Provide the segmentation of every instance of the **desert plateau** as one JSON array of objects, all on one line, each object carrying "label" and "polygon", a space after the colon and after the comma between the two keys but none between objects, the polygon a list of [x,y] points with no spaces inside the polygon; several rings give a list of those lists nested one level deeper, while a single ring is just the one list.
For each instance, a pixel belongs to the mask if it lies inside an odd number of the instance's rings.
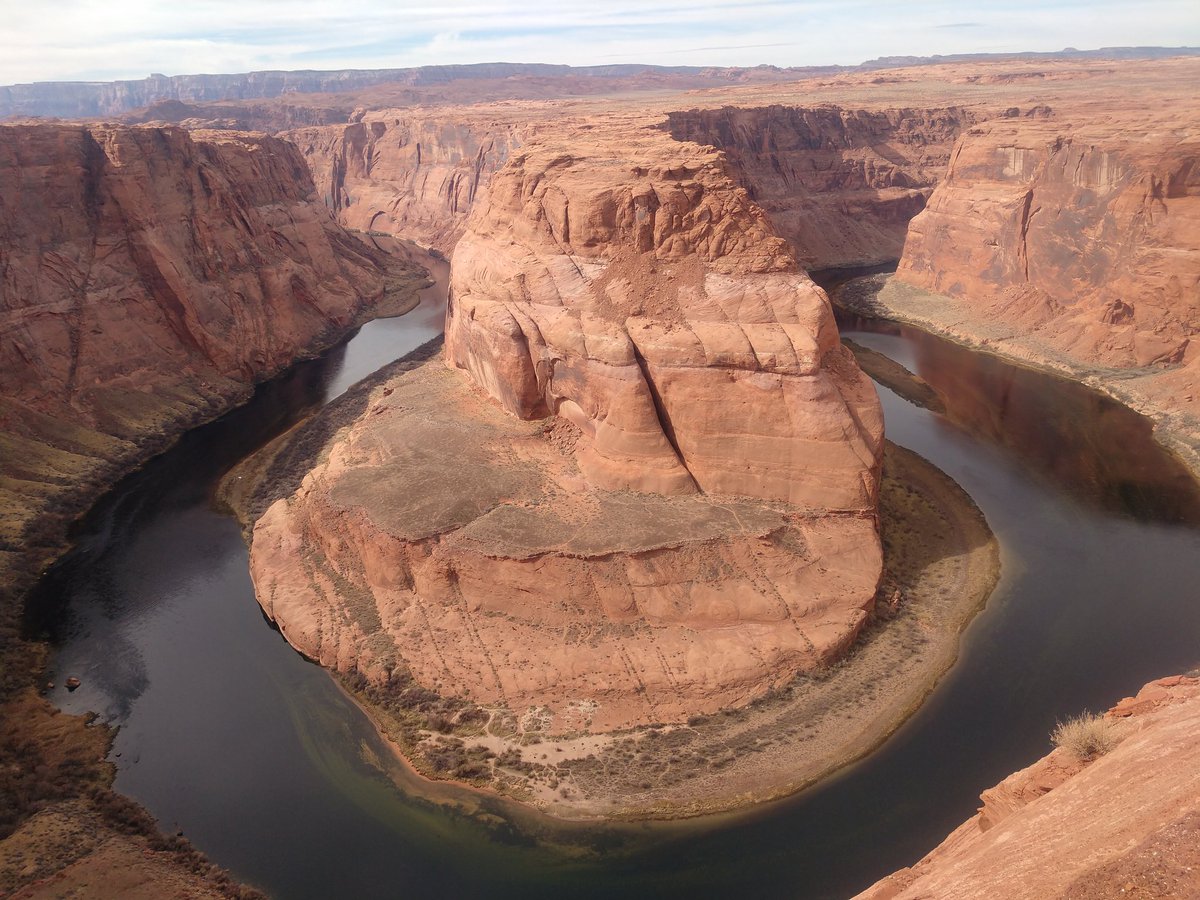
[{"label": "desert plateau", "polygon": [[[1047,51],[1043,44],[1080,27],[1054,1],[1032,25],[995,10],[917,10],[906,24],[882,4],[865,5],[896,34],[855,37],[848,11],[821,13],[837,54],[799,36],[814,4],[782,3],[783,15],[723,1],[681,25],[717,42],[719,21],[751,44],[672,50],[663,7],[484,12],[478,28],[433,36],[438,58],[363,49],[361,12],[304,13],[291,35],[311,48],[266,70],[238,49],[279,26],[228,5],[228,29],[197,9],[146,21],[195,30],[182,56],[204,72],[220,47],[243,73],[130,76],[81,26],[150,55],[158,40],[88,13],[57,37],[16,23],[52,53],[14,58],[10,71],[48,74],[0,88],[0,892],[15,897],[545,897],[1182,898],[1200,895],[1200,605],[1200,55],[1195,14],[1173,3],[1127,30],[1147,45]],[[572,34],[573,64],[489,62],[484,49]],[[454,11],[378,11],[371,26],[394,36]],[[613,62],[632,33],[644,37],[671,65]],[[1093,33],[1130,19],[1099,2]]]}]

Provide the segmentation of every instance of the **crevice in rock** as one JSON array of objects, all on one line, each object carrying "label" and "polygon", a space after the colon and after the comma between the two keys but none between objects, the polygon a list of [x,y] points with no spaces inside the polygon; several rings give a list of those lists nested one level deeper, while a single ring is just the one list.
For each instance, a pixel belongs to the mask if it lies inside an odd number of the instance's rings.
[{"label": "crevice in rock", "polygon": [[677,440],[676,433],[657,386],[649,370],[649,366],[632,338],[630,342],[633,354],[652,400],[661,430],[672,449],[681,466],[687,471],[693,484],[700,490],[699,486],[689,468]]},{"label": "crevice in rock", "polygon": [[1029,269],[1027,239],[1030,221],[1032,215],[1031,210],[1034,191],[1031,189],[1026,192],[1020,216],[1019,233],[1018,258],[1022,267],[1023,277],[1027,283],[1029,279]]}]

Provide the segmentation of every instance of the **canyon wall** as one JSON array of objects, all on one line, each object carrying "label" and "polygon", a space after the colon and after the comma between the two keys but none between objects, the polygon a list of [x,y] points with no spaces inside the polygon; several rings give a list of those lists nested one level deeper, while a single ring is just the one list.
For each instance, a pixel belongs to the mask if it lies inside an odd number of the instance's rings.
[{"label": "canyon wall", "polygon": [[[776,233],[790,242],[793,255],[807,268],[865,265],[898,258],[909,220],[920,211],[943,173],[956,137],[975,115],[958,107],[875,111],[773,106],[669,112],[663,127],[678,141],[711,145],[724,152],[729,174],[745,189],[751,202],[767,214]],[[356,111],[353,124],[295,129],[284,135],[301,147],[323,197],[348,227],[389,232],[449,251],[461,235],[473,201],[484,194],[489,179],[523,143],[545,127],[552,111],[532,106],[524,110],[493,111],[479,106],[451,116],[439,111]],[[578,122],[564,107],[562,128]]]},{"label": "canyon wall", "polygon": [[113,482],[184,432],[249,397],[254,383],[328,344],[367,313],[401,309],[425,280],[424,272],[402,264],[344,231],[317,196],[303,159],[292,144],[269,138],[164,128],[0,125],[0,724],[0,809],[0,856],[12,866],[0,875],[0,891],[54,875],[56,886],[120,884],[136,895],[227,896],[229,881],[179,838],[165,845],[151,816],[111,792],[110,731],[55,709],[40,693],[48,647],[23,637],[23,600],[37,578],[62,550],[69,524]]},{"label": "canyon wall", "polygon": [[669,113],[667,127],[675,138],[710,145],[724,151],[735,174],[754,202],[766,212],[779,234],[788,240],[801,263],[809,269],[875,264],[899,258],[909,220],[921,211],[944,172],[956,137],[976,116],[962,107],[906,108],[875,111],[824,106],[807,108],[776,105],[757,108],[696,109]]},{"label": "canyon wall", "polygon": [[913,221],[897,277],[901,281],[939,293],[971,299],[992,316],[1023,330],[1035,332],[1070,356],[1108,366],[1127,367],[1181,363],[1200,322],[1200,133],[1181,127],[1153,136],[1100,124],[1070,125],[1053,116],[1045,119],[999,119],[971,129],[958,144],[944,181],[924,214]]},{"label": "canyon wall", "polygon": [[262,607],[294,645],[324,664],[385,686],[412,677],[422,687],[514,715],[517,730],[554,734],[643,726],[744,704],[801,672],[825,666],[847,649],[872,609],[882,561],[875,514],[882,447],[882,417],[875,391],[839,341],[828,300],[800,269],[784,240],[733,179],[721,153],[667,136],[653,119],[613,119],[533,135],[490,179],[467,219],[452,262],[445,356],[453,372],[431,363],[378,389],[293,492],[277,500],[255,524],[250,565]]},{"label": "canyon wall", "polygon": [[4,550],[13,552],[36,541],[30,530],[47,510],[70,514],[70,505],[92,497],[114,473],[147,456],[185,428],[213,416],[302,353],[333,340],[365,310],[399,291],[407,294],[419,278],[341,229],[317,197],[303,159],[291,144],[271,138],[150,128],[17,125],[0,127],[0,431]]},{"label": "canyon wall", "polygon": [[298,129],[284,135],[299,147],[312,172],[319,193],[345,226],[365,231],[383,231],[449,252],[461,234],[470,208],[491,177],[521,142],[521,128],[493,115],[459,116],[386,111],[356,114],[357,121],[346,125]]},{"label": "canyon wall", "polygon": [[982,793],[980,810],[920,862],[885,878],[860,895],[858,900],[911,900],[934,897],[950,900],[1001,896],[1018,900],[1131,896],[1161,898],[1194,897],[1200,893],[1200,740],[1200,678],[1176,676],[1149,683],[1133,698],[1126,698],[1106,714],[1103,727],[1120,741],[1113,750],[1093,761],[1086,761],[1062,747]]},{"label": "canyon wall", "polygon": [[897,275],[879,297],[893,313],[1081,379],[1154,418],[1173,447],[1197,464],[1200,454],[1200,268],[1200,115],[1193,105],[1167,104],[1133,112],[1127,102],[1094,109],[992,120],[969,130],[958,142],[945,180],[912,224]]}]

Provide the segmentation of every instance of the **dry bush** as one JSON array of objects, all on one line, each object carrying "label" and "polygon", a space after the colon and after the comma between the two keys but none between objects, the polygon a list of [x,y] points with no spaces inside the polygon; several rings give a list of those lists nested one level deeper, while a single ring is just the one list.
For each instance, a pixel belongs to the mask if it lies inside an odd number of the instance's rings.
[{"label": "dry bush", "polygon": [[1106,754],[1114,748],[1120,740],[1119,729],[1116,722],[1099,714],[1085,712],[1057,723],[1051,735],[1051,740],[1056,747],[1065,749],[1081,761],[1085,762]]}]

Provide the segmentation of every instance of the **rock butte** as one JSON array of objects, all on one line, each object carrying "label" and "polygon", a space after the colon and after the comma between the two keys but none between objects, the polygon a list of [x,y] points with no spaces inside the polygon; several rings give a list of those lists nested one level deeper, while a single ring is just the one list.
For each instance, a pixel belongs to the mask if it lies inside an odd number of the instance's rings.
[{"label": "rock butte", "polygon": [[391,393],[355,424],[293,497],[275,503],[254,528],[251,568],[263,606],[293,644],[328,665],[384,681],[400,666],[429,688],[510,709],[550,734],[669,722],[743,703],[842,652],[865,622],[881,571],[875,512],[883,425],[875,391],[839,342],[827,298],[800,270],[786,243],[732,178],[721,153],[674,139],[651,124],[615,121],[605,127],[529,139],[492,177],[453,253],[446,361],[467,374],[495,405],[471,393],[463,374],[425,372],[393,383]]},{"label": "rock butte", "polygon": [[857,900],[912,900],[933,897],[949,900],[997,896],[1022,900],[1132,896],[1183,898],[1200,895],[1200,724],[1200,678],[1175,676],[1148,683],[1135,698],[1125,699],[1106,714],[1115,723],[1122,741],[1109,753],[1086,765],[1062,747],[981,794],[982,808],[920,862],[885,878],[858,896]]},{"label": "rock butte", "polygon": [[[1096,104],[1097,82],[1115,90],[1109,74],[1089,65],[1062,73],[1050,100],[1012,107],[1013,85],[1037,74],[1019,69],[984,79],[958,71],[934,90],[912,69],[897,74],[926,104],[890,108],[866,95],[862,79],[831,79],[819,85],[827,98],[863,107],[797,106],[792,85],[756,88],[752,109],[737,89],[694,93],[695,109],[650,111],[619,102],[511,103],[504,106],[358,111],[350,124],[292,131],[341,221],[432,242],[454,254],[445,354],[504,410],[527,422],[554,416],[553,441],[571,446],[569,465],[542,455],[533,466],[535,487],[497,496],[464,520],[393,531],[368,497],[354,518],[343,512],[357,470],[414,465],[406,456],[331,459],[296,496],[259,522],[252,567],[263,603],[296,645],[330,665],[380,678],[412,658],[418,681],[490,704],[553,708],[555,731],[664,721],[745,699],[845,648],[867,608],[876,559],[863,557],[862,584],[829,609],[840,635],[804,647],[777,642],[759,661],[730,667],[731,655],[641,657],[632,664],[605,649],[609,674],[590,682],[554,653],[520,654],[514,629],[525,628],[532,646],[571,619],[533,611],[535,593],[552,606],[560,599],[532,574],[492,579],[486,599],[463,578],[465,533],[524,530],[537,534],[589,519],[573,507],[599,503],[599,491],[669,498],[731,496],[829,513],[846,528],[846,512],[869,513],[877,477],[878,415],[856,368],[846,365],[824,299],[798,265],[853,266],[905,252],[897,280],[919,280],[922,260],[939,247],[927,270],[949,279],[991,253],[983,275],[953,287],[976,301],[992,282],[1030,277],[1020,296],[1046,297],[1083,282],[1084,274],[1048,275],[1078,245],[1127,247],[1083,267],[1094,282],[1113,279],[1115,260],[1141,259],[1128,285],[1159,297],[1145,306],[1163,311],[1134,342],[1123,313],[1108,315],[1072,352],[1123,342],[1150,349],[1127,360],[1186,383],[1192,269],[1187,126],[1134,147],[1129,135],[1142,110],[1136,91],[1173,96],[1196,60],[1149,65],[1123,102]],[[593,627],[665,628],[658,602],[616,601],[592,584],[586,602],[567,589],[582,631],[569,633],[576,645],[624,646],[628,637],[595,637]],[[761,629],[762,594],[740,608],[734,590],[717,581],[729,608],[714,619],[692,584],[664,575],[657,587],[675,596],[678,629]],[[452,631],[440,617],[454,607],[470,640],[452,647],[453,661],[419,645],[421,629]],[[283,546],[305,546],[333,575],[287,573]],[[412,546],[436,536],[440,584],[412,566]],[[373,628],[353,621],[335,583],[340,578],[358,599],[374,597]],[[1033,180],[1060,216],[1018,215]],[[438,621],[386,615],[438,596]],[[550,542],[505,565],[530,574],[548,559]],[[378,563],[395,537],[396,573]],[[488,545],[493,562],[517,551]],[[513,512],[551,492],[553,503]],[[1062,134],[1081,134],[1073,152]],[[979,171],[1006,182],[995,190]]]}]

